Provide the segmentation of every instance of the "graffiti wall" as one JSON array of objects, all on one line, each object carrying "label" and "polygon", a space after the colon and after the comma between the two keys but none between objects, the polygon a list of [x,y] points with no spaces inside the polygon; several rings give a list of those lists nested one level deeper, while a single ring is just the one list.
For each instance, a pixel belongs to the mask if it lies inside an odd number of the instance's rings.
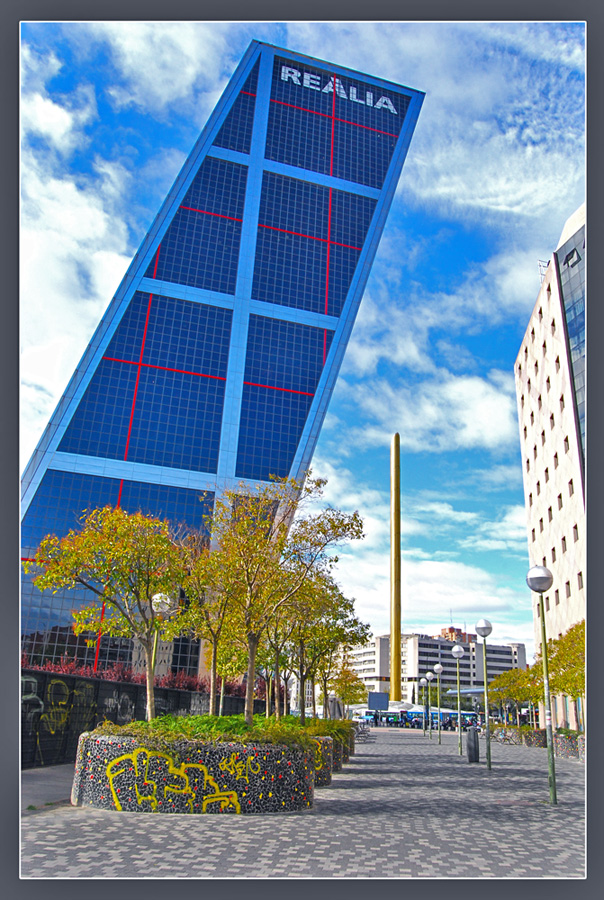
[{"label": "graffiti wall", "polygon": [[[21,670],[21,768],[62,764],[75,761],[79,736],[106,719],[121,725],[133,720],[144,720],[146,716],[146,685],[90,679],[34,670]],[[209,698],[206,694],[162,688],[155,688],[156,714],[201,715],[209,712]],[[243,713],[244,698],[224,697],[224,715]],[[256,712],[264,712],[264,701],[256,701]]]},{"label": "graffiti wall", "polygon": [[313,805],[315,770],[314,752],[267,745],[179,743],[177,752],[154,750],[143,746],[133,739],[113,736],[82,735],[77,753],[72,799],[73,804],[117,811],[157,813],[220,813],[243,814],[305,810]]}]

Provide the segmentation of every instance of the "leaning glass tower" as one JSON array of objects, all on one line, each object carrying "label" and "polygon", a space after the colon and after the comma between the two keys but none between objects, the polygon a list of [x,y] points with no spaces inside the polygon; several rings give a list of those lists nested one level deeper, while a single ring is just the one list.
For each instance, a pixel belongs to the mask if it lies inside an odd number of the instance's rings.
[{"label": "leaning glass tower", "polygon": [[[421,92],[254,41],[243,57],[124,276],[25,470],[22,482],[22,556],[29,559],[46,533],[62,534],[75,527],[83,510],[112,504],[199,528],[217,492],[236,484],[266,482],[272,476],[301,477],[309,466],[424,97]],[[25,576],[22,587],[22,639],[30,661],[53,660],[65,653],[90,661],[90,650],[71,633],[71,610],[85,599],[76,592],[40,593]],[[129,646],[103,637],[100,664],[128,658]],[[183,641],[176,643],[173,668],[196,669],[195,648]]]}]

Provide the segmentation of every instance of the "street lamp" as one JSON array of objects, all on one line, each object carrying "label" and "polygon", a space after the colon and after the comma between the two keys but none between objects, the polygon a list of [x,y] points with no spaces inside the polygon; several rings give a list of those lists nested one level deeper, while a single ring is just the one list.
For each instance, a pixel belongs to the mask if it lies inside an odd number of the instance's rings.
[{"label": "street lamp", "polygon": [[457,662],[457,684],[458,706],[458,739],[459,755],[462,755],[461,715],[461,705],[460,682],[460,660],[464,654],[464,648],[459,644],[455,644],[451,651]]},{"label": "street lamp", "polygon": [[441,721],[440,698],[440,676],[443,671],[443,667],[440,663],[436,663],[434,667],[434,671],[437,676],[437,697],[438,719],[438,741],[441,745]]},{"label": "street lamp", "polygon": [[423,689],[423,703],[422,705],[423,709],[422,716],[422,720],[423,734],[425,735],[426,728],[425,703],[425,690],[427,683],[426,678],[422,677],[419,682]]},{"label": "street lamp", "polygon": [[432,740],[432,727],[431,704],[431,682],[434,677],[434,672],[430,671],[426,673],[426,677],[428,681],[428,710],[429,732],[429,736]]},{"label": "street lamp", "polygon": [[490,729],[489,718],[488,691],[487,659],[486,648],[486,639],[492,630],[492,624],[484,618],[479,620],[475,627],[476,632],[483,638],[483,660],[484,682],[485,723],[486,733],[486,757],[487,769],[491,769]]},{"label": "street lamp", "polygon": [[529,571],[526,577],[527,584],[530,589],[539,594],[539,614],[541,622],[541,648],[543,671],[546,735],[548,755],[548,776],[550,799],[550,804],[557,805],[553,740],[550,692],[549,683],[546,629],[544,612],[543,591],[549,590],[553,582],[553,574],[544,566],[534,566]]},{"label": "street lamp", "polygon": [[[163,614],[167,617],[178,609],[178,603],[167,595],[162,593],[158,593],[152,597],[151,604],[154,612]],[[155,666],[157,651],[159,636],[159,627],[157,627],[155,632],[152,659],[152,669],[155,670]]]}]

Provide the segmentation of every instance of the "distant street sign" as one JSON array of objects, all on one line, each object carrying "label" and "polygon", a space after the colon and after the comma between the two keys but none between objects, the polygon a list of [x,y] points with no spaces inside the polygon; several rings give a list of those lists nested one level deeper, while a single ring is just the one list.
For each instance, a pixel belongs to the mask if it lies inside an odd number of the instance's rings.
[{"label": "distant street sign", "polygon": [[389,702],[389,694],[384,692],[368,692],[368,701],[367,708],[373,711],[387,711]]}]

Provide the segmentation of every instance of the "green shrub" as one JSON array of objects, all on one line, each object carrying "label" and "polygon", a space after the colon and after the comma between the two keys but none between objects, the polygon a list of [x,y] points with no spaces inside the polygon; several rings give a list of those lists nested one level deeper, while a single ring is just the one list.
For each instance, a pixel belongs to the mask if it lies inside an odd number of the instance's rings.
[{"label": "green shrub", "polygon": [[301,749],[312,749],[314,745],[310,736],[297,724],[255,715],[252,728],[248,728],[243,715],[223,716],[182,716],[166,715],[157,717],[150,721],[133,721],[122,726],[106,721],[96,728],[94,734],[115,735],[132,737],[151,749],[164,751],[175,742],[184,741],[196,741],[209,743],[236,742],[247,744],[278,744]]},{"label": "green shrub", "polygon": [[568,728],[558,727],[556,730],[556,734],[561,737],[565,737],[573,739],[577,738],[580,732]]}]

